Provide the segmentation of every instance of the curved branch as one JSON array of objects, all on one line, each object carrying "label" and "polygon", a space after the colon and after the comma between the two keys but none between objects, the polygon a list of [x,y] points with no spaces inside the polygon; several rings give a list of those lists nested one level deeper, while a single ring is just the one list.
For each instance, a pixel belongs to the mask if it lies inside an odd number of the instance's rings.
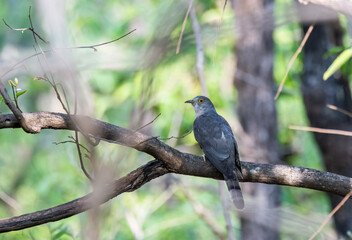
[{"label": "curved branch", "polygon": [[29,133],[34,133],[32,129],[29,128],[25,121],[21,111],[17,107],[11,99],[6,89],[0,78],[0,94],[3,98],[5,103],[14,114],[14,115],[18,120],[18,121],[23,129],[24,130]]},{"label": "curved branch", "polygon": [[[133,191],[153,179],[167,173],[173,173],[196,176],[218,179],[222,179],[222,175],[208,162],[204,162],[202,157],[181,152],[173,148],[162,142],[158,138],[148,136],[144,134],[119,127],[111,124],[87,117],[74,115],[72,120],[65,114],[57,113],[39,112],[41,113],[23,113],[27,123],[37,126],[38,133],[41,129],[59,129],[76,130],[73,121],[80,124],[79,128],[92,137],[99,139],[124,145],[146,153],[152,156],[160,161],[153,161],[137,169],[126,176],[106,186],[106,188],[97,190],[83,197],[53,208],[16,217],[0,220],[0,232],[13,231],[38,225],[52,221],[56,221],[80,213],[105,202],[118,195],[124,192]],[[352,189],[352,179],[344,176],[322,171],[300,167],[281,165],[263,164],[246,162],[242,162],[243,175],[244,177],[242,181],[284,185],[318,190],[337,194],[343,196],[347,195]],[[2,114],[0,117],[0,128],[20,128],[19,122],[13,114]]]},{"label": "curved branch", "polygon": [[99,185],[100,189],[93,191],[93,192],[82,197],[61,205],[48,209],[10,218],[0,220],[0,233],[19,230],[67,218],[80,213],[104,203],[117,196],[125,192],[133,191],[153,179],[163,175],[168,172],[162,162],[154,160],[139,168],[133,171],[127,175],[103,187]]}]

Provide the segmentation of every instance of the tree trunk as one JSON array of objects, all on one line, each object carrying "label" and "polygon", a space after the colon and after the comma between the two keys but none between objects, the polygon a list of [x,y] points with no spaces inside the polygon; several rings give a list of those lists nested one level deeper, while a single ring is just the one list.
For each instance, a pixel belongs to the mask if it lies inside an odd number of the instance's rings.
[{"label": "tree trunk", "polygon": [[[342,37],[342,31],[338,22],[329,22],[331,23],[320,24],[315,26],[304,48],[304,70],[301,87],[302,92],[307,115],[312,126],[314,127],[345,130],[352,131],[352,119],[346,115],[330,109],[326,107],[326,104],[331,104],[348,111],[352,113],[352,103],[350,90],[348,82],[346,78],[340,74],[336,74],[328,79],[327,81],[323,81],[323,75],[334,59],[331,57],[327,58],[323,56],[330,48],[337,45],[341,45]],[[352,137],[315,133],[313,133],[321,153],[327,171],[347,176],[352,178]],[[344,206],[334,215],[335,224],[339,236],[347,238],[347,231],[352,231],[352,201],[348,200]],[[334,208],[343,198],[333,194],[329,194],[331,202],[331,207]],[[308,26],[304,26],[304,31],[307,31]]]},{"label": "tree trunk", "polygon": [[[273,47],[272,30],[273,18],[272,13],[273,1],[253,0],[236,0],[234,5],[236,20],[236,28],[238,36],[236,43],[235,52],[237,63],[235,79],[235,85],[237,89],[238,97],[238,112],[240,121],[245,132],[249,137],[251,142],[255,147],[251,149],[256,152],[255,157],[251,159],[242,152],[242,158],[246,160],[267,163],[279,163],[277,139],[277,119],[274,98],[273,63]],[[280,206],[280,189],[278,186],[261,184],[244,184],[243,189],[245,196],[251,196],[252,201],[247,204],[247,210],[243,212],[241,221],[242,225],[241,231],[242,239],[268,239],[272,240],[279,239],[277,216],[272,218],[267,214],[270,214],[272,209]]]}]

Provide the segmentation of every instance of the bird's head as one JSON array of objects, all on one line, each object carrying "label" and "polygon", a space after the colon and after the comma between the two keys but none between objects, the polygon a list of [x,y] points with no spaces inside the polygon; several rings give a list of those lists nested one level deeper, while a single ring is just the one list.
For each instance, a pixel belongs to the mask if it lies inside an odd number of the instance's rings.
[{"label": "bird's head", "polygon": [[191,103],[194,108],[197,117],[209,111],[215,111],[215,108],[213,104],[210,100],[210,99],[204,96],[198,96],[190,100],[189,100],[184,103]]}]

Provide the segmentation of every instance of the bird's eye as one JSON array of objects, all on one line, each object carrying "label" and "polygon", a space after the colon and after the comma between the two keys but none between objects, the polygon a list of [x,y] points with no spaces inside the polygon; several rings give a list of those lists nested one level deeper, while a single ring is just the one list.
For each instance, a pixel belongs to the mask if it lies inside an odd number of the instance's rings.
[{"label": "bird's eye", "polygon": [[199,103],[203,103],[204,101],[203,97],[202,99],[201,97],[198,101]]}]

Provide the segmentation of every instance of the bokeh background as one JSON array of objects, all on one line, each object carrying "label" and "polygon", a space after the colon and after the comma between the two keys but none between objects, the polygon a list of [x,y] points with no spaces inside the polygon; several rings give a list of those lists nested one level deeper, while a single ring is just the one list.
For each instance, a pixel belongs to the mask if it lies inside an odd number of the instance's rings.
[{"label": "bokeh background", "polygon": [[[22,112],[54,111],[64,112],[51,86],[46,82],[34,78],[49,73],[67,92],[68,101],[72,109],[75,95],[78,101],[78,113],[130,129],[137,129],[161,114],[154,122],[141,130],[147,134],[164,138],[183,136],[192,129],[194,114],[192,107],[183,102],[202,93],[196,66],[197,60],[196,44],[191,19],[187,20],[179,54],[175,53],[189,1],[138,0],[134,1],[106,0],[38,1],[1,0],[0,15],[13,28],[29,27],[28,11],[31,5],[31,15],[35,31],[57,49],[55,54],[48,53],[45,61],[39,57],[33,57],[22,63],[1,79],[9,87],[7,80],[18,78],[18,87],[27,92],[18,98]],[[0,239],[87,239],[94,233],[100,239],[214,239],[228,236],[219,189],[219,182],[209,179],[176,175],[166,175],[151,182],[134,192],[123,194],[96,209],[67,219],[20,231],[0,235]],[[74,144],[55,144],[66,140],[73,134],[68,131],[44,130],[38,135],[26,134],[22,129],[0,129],[0,218],[5,218],[51,207],[67,202],[91,192],[90,183],[81,171]],[[207,90],[219,113],[229,121],[237,137],[242,138],[242,128],[238,118],[237,92],[234,83],[237,59],[234,51],[240,30],[236,26],[234,11],[230,0],[223,11],[225,1],[194,1],[195,10],[201,29],[205,60],[204,69]],[[290,125],[309,126],[303,102],[300,81],[303,69],[302,53],[297,58],[288,74],[283,92],[276,102],[278,141],[281,163],[325,170],[319,150],[312,134],[288,129]],[[325,193],[304,189],[281,187],[281,206],[264,210],[270,226],[271,219],[279,219],[280,225],[278,231],[282,239],[305,239],[311,235],[331,210],[329,199]],[[297,2],[288,0],[276,0],[271,7],[275,22],[264,26],[272,28],[274,45],[273,66],[274,94],[284,75],[288,62],[300,44],[304,33],[301,25],[303,21],[296,9]],[[13,31],[0,22],[0,70],[1,74],[26,57],[41,51],[36,44],[30,31]],[[108,176],[116,180],[153,158],[147,155],[115,144],[102,142],[96,149],[99,163],[109,168]],[[165,140],[167,144],[186,152],[201,155],[192,133],[183,137]],[[337,15],[343,30],[343,45],[326,55],[337,53],[350,44],[345,16]],[[240,235],[240,214],[231,206],[226,206],[232,221],[234,233],[238,239]],[[133,29],[137,30],[118,41],[97,48],[66,49],[70,47],[95,45],[115,39]],[[320,235],[320,239],[337,239],[332,221]],[[0,113],[11,113],[2,101],[0,105]],[[249,195],[244,195],[249,209],[254,199]],[[204,214],[212,217],[213,223],[206,222]],[[50,49],[45,43],[39,41],[43,50]],[[220,229],[221,236],[214,234],[214,228]],[[251,213],[250,218],[256,218],[256,213]],[[329,17],[320,14],[321,18]]]}]

